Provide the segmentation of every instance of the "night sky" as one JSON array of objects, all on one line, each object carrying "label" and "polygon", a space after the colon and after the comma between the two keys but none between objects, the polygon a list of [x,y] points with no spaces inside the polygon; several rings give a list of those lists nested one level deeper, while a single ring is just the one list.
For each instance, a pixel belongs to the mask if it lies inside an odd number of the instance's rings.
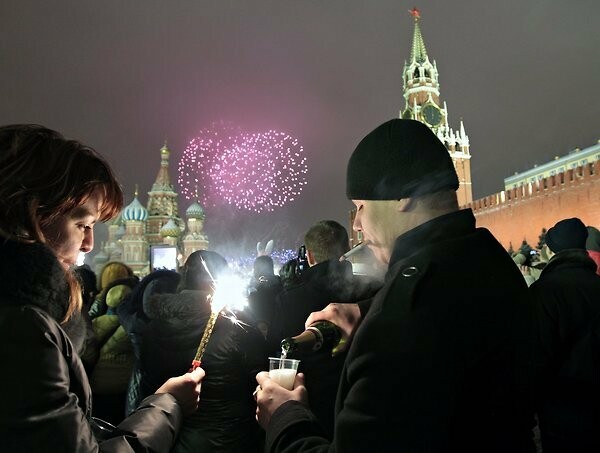
[{"label": "night sky", "polygon": [[[126,204],[132,200],[135,183],[139,185],[143,204],[160,165],[160,149],[167,138],[171,151],[171,179],[177,181],[177,163],[190,139],[214,121],[229,121],[248,131],[280,130],[299,138],[309,160],[308,184],[297,201],[271,214],[245,214],[232,209],[209,209],[205,230],[214,246],[223,251],[225,243],[251,248],[257,241],[275,237],[276,247],[293,248],[300,244],[302,233],[317,220],[332,218],[346,225],[351,203],[345,199],[345,166],[358,140],[380,123],[396,116],[403,107],[402,74],[404,60],[409,58],[414,23],[407,10],[415,6],[422,11],[421,28],[429,57],[437,61],[442,101],[447,101],[450,126],[457,130],[462,117],[471,144],[473,192],[476,199],[503,189],[503,178],[563,155],[576,147],[586,148],[600,140],[600,33],[597,25],[600,14],[599,0],[419,1],[364,0],[112,1],[55,1],[11,0],[0,2],[0,124],[35,121],[95,147],[113,164],[126,192]],[[191,202],[179,198],[181,214]]]}]

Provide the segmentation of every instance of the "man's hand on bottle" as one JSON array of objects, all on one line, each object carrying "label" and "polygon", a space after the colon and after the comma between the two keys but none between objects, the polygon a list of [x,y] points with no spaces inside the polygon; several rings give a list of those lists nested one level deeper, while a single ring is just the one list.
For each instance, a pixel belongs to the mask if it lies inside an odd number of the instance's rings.
[{"label": "man's hand on bottle", "polygon": [[272,414],[284,403],[291,400],[299,401],[307,405],[307,391],[304,385],[304,374],[298,373],[295,378],[293,390],[288,390],[278,384],[270,378],[268,372],[259,372],[256,377],[258,384],[254,395],[257,403],[256,415],[256,419],[262,428],[267,430]]},{"label": "man's hand on bottle", "polygon": [[348,345],[354,334],[362,319],[358,304],[335,303],[331,303],[321,311],[311,313],[304,326],[308,327],[312,324],[318,321],[325,320],[331,322],[340,328],[342,333],[342,337],[337,347],[333,349],[332,354],[334,355],[347,349]]},{"label": "man's hand on bottle", "polygon": [[180,376],[168,379],[155,393],[169,393],[174,396],[181,407],[184,415],[189,415],[195,412],[198,407],[201,388],[201,382],[205,375],[204,369],[198,367],[193,371]]}]

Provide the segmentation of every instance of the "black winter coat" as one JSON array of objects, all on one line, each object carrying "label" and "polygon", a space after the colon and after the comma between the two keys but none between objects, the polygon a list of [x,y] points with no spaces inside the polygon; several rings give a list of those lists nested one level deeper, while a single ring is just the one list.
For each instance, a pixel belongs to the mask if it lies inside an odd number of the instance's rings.
[{"label": "black winter coat", "polygon": [[585,250],[572,250],[561,251],[551,259],[539,278],[530,288],[530,293],[535,309],[537,329],[537,364],[538,416],[544,453],[563,452],[600,452],[600,446],[600,310],[600,277],[596,273],[596,266]]},{"label": "black winter coat", "polygon": [[291,401],[283,404],[273,415],[267,431],[267,451],[335,451],[344,452],[387,451],[444,453],[449,452],[529,452],[533,447],[530,437],[531,407],[522,407],[522,393],[528,391],[524,362],[528,355],[516,345],[527,342],[531,327],[524,298],[526,285],[508,254],[486,229],[475,229],[475,219],[469,209],[438,217],[400,236],[396,241],[384,287],[378,293],[355,335],[347,356],[337,397],[334,440],[330,444],[320,434],[310,411],[300,403]]},{"label": "black winter coat", "polygon": [[[264,338],[256,329],[246,324],[234,324],[231,320],[219,315],[201,362],[207,376],[203,379],[201,402],[196,413],[186,418],[177,442],[178,451],[252,452],[257,450],[261,435],[260,429],[255,419],[256,406],[252,394],[256,386],[255,375],[267,369],[267,357]],[[206,292],[185,290],[177,294],[152,296],[144,308],[150,321],[145,330],[141,342],[141,364],[142,374],[141,389],[151,392],[166,376],[187,371],[195,355],[211,311]]]},{"label": "black winter coat", "polygon": [[170,394],[153,395],[142,402],[137,411],[121,423],[115,437],[99,444],[93,433],[91,423],[91,392],[84,369],[71,340],[58,323],[66,314],[68,295],[64,271],[50,250],[39,244],[23,244],[0,239],[0,280],[2,287],[0,298],[0,363],[4,364],[0,377],[0,387],[2,406],[0,413],[0,435],[3,451],[32,453],[39,452],[152,451],[167,452],[173,443],[182,419],[181,408]]}]

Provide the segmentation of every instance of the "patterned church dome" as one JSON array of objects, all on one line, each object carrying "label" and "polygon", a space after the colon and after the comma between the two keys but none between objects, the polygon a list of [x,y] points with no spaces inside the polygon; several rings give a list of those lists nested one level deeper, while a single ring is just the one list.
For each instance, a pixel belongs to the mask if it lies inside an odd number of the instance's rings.
[{"label": "patterned church dome", "polygon": [[127,207],[123,210],[122,217],[124,221],[129,221],[133,220],[140,221],[146,221],[148,217],[148,212],[146,208],[140,203],[137,197],[137,191],[136,191],[134,199]]},{"label": "patterned church dome", "polygon": [[160,235],[163,237],[178,237],[181,232],[180,228],[178,226],[173,219],[172,217],[160,230]]},{"label": "patterned church dome", "polygon": [[187,208],[186,213],[186,217],[188,218],[199,219],[203,219],[205,218],[205,214],[203,209],[201,205],[196,201],[195,201]]}]

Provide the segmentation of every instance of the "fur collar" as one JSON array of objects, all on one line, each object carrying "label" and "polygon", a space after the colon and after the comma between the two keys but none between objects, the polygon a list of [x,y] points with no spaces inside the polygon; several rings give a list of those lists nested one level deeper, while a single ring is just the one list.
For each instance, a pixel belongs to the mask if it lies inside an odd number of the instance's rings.
[{"label": "fur collar", "polygon": [[17,242],[0,237],[0,281],[2,285],[2,291],[0,295],[0,306],[18,306],[33,305],[47,312],[58,322],[63,319],[67,311],[69,296],[68,286],[66,282],[64,270],[50,249],[39,243],[30,244]]}]

